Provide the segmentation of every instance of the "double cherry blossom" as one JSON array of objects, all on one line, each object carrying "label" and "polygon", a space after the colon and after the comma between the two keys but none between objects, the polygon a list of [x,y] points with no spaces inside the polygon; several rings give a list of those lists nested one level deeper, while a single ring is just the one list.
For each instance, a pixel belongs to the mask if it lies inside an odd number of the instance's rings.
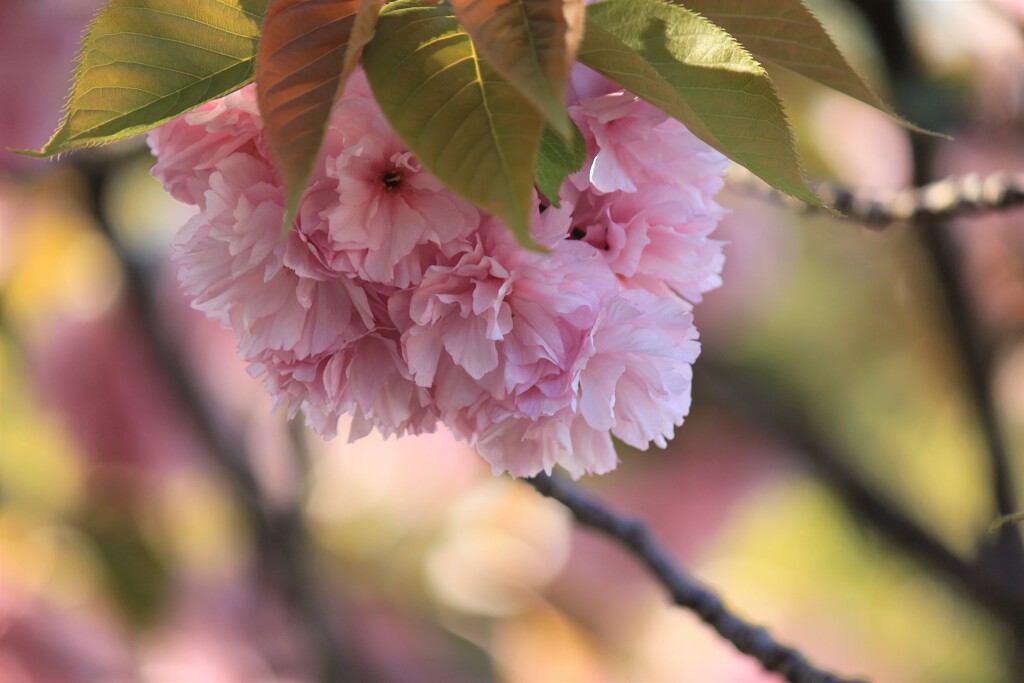
[{"label": "double cherry blossom", "polygon": [[588,162],[562,185],[559,205],[537,193],[532,220],[534,238],[548,253],[524,250],[502,224],[452,193],[419,164],[381,115],[363,75],[355,73],[336,107],[310,188],[291,232],[281,237],[285,190],[266,145],[252,86],[210,103],[152,132],[149,142],[158,160],[152,171],[176,198],[199,209],[175,240],[180,283],[195,306],[233,331],[251,372],[292,416],[301,410],[308,424],[324,437],[335,437],[340,416],[352,415],[351,440],[376,430],[388,436],[431,432],[441,423],[478,449],[496,471],[524,477],[561,465],[574,476],[610,471],[617,463],[612,436],[635,448],[664,447],[689,410],[692,366],[700,351],[691,306],[720,282],[722,243],[709,237],[724,212],[713,200],[722,185],[726,159],[656,109],[587,69],[577,66],[570,89],[570,114],[588,142]]}]

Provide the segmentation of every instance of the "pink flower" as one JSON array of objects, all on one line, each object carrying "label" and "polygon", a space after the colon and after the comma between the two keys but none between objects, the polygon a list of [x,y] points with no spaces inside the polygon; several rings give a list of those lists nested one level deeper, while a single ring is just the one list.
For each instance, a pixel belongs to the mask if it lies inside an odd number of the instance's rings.
[{"label": "pink flower", "polygon": [[596,429],[610,429],[612,434],[635,448],[646,449],[651,441],[664,448],[689,410],[692,364],[699,354],[699,344],[689,308],[683,301],[670,297],[659,297],[642,290],[626,290],[606,307],[592,337],[592,354],[584,360],[579,374],[580,412],[589,425]]},{"label": "pink flower", "polygon": [[353,414],[354,420],[350,442],[376,429],[385,436],[434,432],[437,416],[428,391],[416,385],[400,354],[397,335],[374,334],[363,338],[352,347],[347,358],[336,357],[337,362],[330,364],[326,370],[326,385],[333,400]]},{"label": "pink flower", "polygon": [[259,137],[262,131],[262,123],[259,118],[254,87],[250,86],[220,99],[202,105],[193,111],[154,130],[149,134],[148,143],[157,160],[151,172],[179,202],[205,207],[205,194],[215,165],[229,155],[240,152],[250,156],[259,154]]},{"label": "pink flower", "polygon": [[575,479],[586,473],[602,474],[614,469],[618,461],[611,438],[607,430],[601,431],[593,429],[578,415],[566,408],[560,414],[539,419],[513,418],[497,423],[486,429],[476,444],[478,450],[489,463],[496,474],[506,471],[513,476],[533,476],[542,471],[550,473],[555,465],[562,465]]},{"label": "pink flower", "polygon": [[573,69],[570,88],[570,114],[579,127],[588,143],[591,159],[584,169],[572,177],[574,185],[582,190],[591,189],[599,194],[617,191],[635,192],[652,183],[673,185],[685,193],[715,194],[722,187],[721,177],[727,164],[725,158],[700,140],[679,123],[639,97],[622,90],[616,84],[578,63]]},{"label": "pink flower", "polygon": [[182,285],[198,307],[233,330],[251,372],[292,416],[301,410],[316,432],[333,438],[341,415],[353,415],[350,440],[376,430],[387,436],[433,432],[438,421],[478,449],[495,470],[525,476],[560,465],[574,475],[611,470],[617,463],[612,434],[637,448],[665,444],[689,410],[691,367],[699,350],[689,304],[718,283],[722,244],[708,237],[723,212],[712,199],[720,187],[724,160],[674,122],[628,93],[610,91],[607,80],[582,73],[574,77],[573,115],[586,134],[591,154],[584,169],[563,184],[560,208],[536,198],[530,229],[549,254],[524,250],[504,227],[451,193],[418,164],[383,118],[360,73],[353,79],[333,114],[321,158],[292,231],[281,238],[284,188],[268,157],[250,92],[211,104],[154,136],[153,147],[162,159],[155,172],[176,195],[201,210],[182,230],[176,247]]},{"label": "pink flower", "polygon": [[510,299],[514,319],[513,328],[503,348],[505,389],[518,414],[534,419],[557,413],[566,405],[575,408],[572,369],[604,307],[619,287],[612,274],[604,265],[597,250],[584,243],[565,241],[548,257],[522,252],[522,262],[513,270],[516,280]]},{"label": "pink flower", "polygon": [[341,152],[327,160],[327,175],[336,182],[336,196],[334,205],[323,213],[324,220],[313,229],[324,234],[321,238],[329,249],[327,263],[336,273],[353,274],[370,281],[403,287],[418,283],[424,271],[434,260],[438,252],[449,257],[469,248],[466,238],[480,226],[481,214],[475,207],[456,197],[435,178],[423,169],[385,121],[371,98],[356,98],[342,102],[335,114],[333,128],[340,138]]},{"label": "pink flower", "polygon": [[480,451],[496,471],[506,470],[516,476],[528,476],[560,464],[576,478],[586,472],[602,473],[613,469],[617,461],[609,432],[633,447],[645,450],[652,441],[663,448],[690,409],[691,366],[700,352],[691,315],[685,303],[673,298],[662,298],[641,290],[631,290],[614,297],[602,310],[600,318],[587,336],[567,374],[572,398],[554,413],[535,416],[524,413],[494,411],[476,443]]},{"label": "pink flower", "polygon": [[193,305],[235,330],[242,356],[251,360],[266,350],[294,352],[300,357],[339,349],[374,326],[365,292],[353,281],[343,278],[327,281],[305,278],[283,265],[285,243],[279,238],[283,212],[283,192],[266,161],[248,154],[234,153],[213,166],[205,199],[205,210],[187,224],[175,243],[180,279],[184,290],[195,297]]},{"label": "pink flower", "polygon": [[570,236],[591,244],[601,252],[611,270],[635,287],[642,287],[658,293],[671,289],[692,302],[701,302],[702,294],[722,284],[719,275],[724,263],[723,242],[709,238],[725,211],[706,194],[685,192],[693,186],[682,189],[667,185],[648,185],[636,193],[615,192],[608,194],[581,192],[571,199],[575,204]]},{"label": "pink flower", "polygon": [[543,244],[551,244],[558,235],[586,242],[599,249],[611,270],[631,287],[641,287],[660,294],[673,291],[693,302],[699,302],[703,293],[720,285],[719,274],[723,264],[722,243],[708,237],[725,212],[713,199],[722,186],[727,160],[665,114],[587,68],[577,65],[573,72],[570,93],[570,113],[587,138],[590,157],[586,165],[563,184],[561,198],[571,217],[567,224],[555,216],[533,229]]},{"label": "pink flower", "polygon": [[442,352],[474,379],[479,380],[498,366],[499,356],[497,345],[512,328],[512,312],[506,299],[512,287],[512,279],[508,270],[492,256],[485,254],[483,244],[478,243],[473,251],[463,254],[453,266],[435,265],[428,269],[419,286],[406,297],[393,299],[393,303],[400,306],[408,299],[408,315],[411,325],[402,335],[403,350],[418,385],[428,387],[433,384]]},{"label": "pink flower", "polygon": [[249,367],[253,377],[263,377],[265,389],[277,397],[278,408],[287,404],[292,418],[301,408],[309,425],[326,438],[334,438],[337,433],[337,423],[343,414],[352,414],[354,418],[349,437],[352,442],[376,429],[386,436],[429,433],[435,431],[437,416],[428,391],[416,385],[399,354],[397,341],[379,333],[366,335],[336,352],[301,358],[289,353],[267,353]]}]

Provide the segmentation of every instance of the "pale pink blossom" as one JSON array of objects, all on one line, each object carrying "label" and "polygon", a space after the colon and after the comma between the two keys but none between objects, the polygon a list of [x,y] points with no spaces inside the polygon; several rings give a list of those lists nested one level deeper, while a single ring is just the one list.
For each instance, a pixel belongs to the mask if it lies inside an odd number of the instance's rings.
[{"label": "pale pink blossom", "polygon": [[644,449],[652,442],[663,448],[689,410],[692,365],[700,351],[688,306],[678,299],[660,297],[641,290],[629,290],[613,298],[601,311],[600,318],[583,342],[566,376],[572,398],[559,410],[551,414],[531,415],[521,412],[495,410],[489,425],[483,427],[476,446],[496,471],[506,470],[517,476],[528,476],[542,470],[550,472],[557,463],[576,477],[586,472],[601,473],[614,469],[617,461],[609,432],[635,448]]},{"label": "pale pink blossom", "polygon": [[607,305],[592,337],[592,354],[584,360],[579,374],[580,411],[588,424],[596,429],[610,429],[612,434],[635,448],[646,449],[650,441],[664,448],[689,410],[692,364],[699,354],[699,346],[691,312],[684,302],[672,297],[659,297],[642,290],[626,290]]},{"label": "pale pink blossom", "polygon": [[291,418],[301,409],[308,424],[326,439],[336,437],[339,418],[347,413],[354,417],[348,440],[353,441],[375,429],[386,436],[431,433],[436,429],[437,413],[427,390],[416,385],[400,356],[398,341],[377,332],[364,336],[336,352],[301,358],[289,352],[268,352],[250,365],[250,374],[263,379],[265,388],[276,397],[277,407],[287,406]]},{"label": "pale pink blossom", "polygon": [[533,230],[547,246],[559,232],[566,237],[587,242],[599,250],[613,272],[630,287],[641,287],[657,293],[675,292],[692,302],[700,302],[702,294],[720,285],[719,274],[723,264],[722,243],[708,237],[725,212],[713,199],[722,186],[727,160],[688,131],[683,125],[588,68],[578,65],[573,69],[570,92],[570,113],[588,141],[589,161],[564,183],[560,193],[563,206],[571,215],[567,224],[556,214]]},{"label": "pale pink blossom", "polygon": [[326,368],[325,384],[332,400],[343,406],[351,406],[348,410],[354,417],[350,441],[357,439],[375,429],[385,436],[429,433],[435,430],[437,416],[428,391],[415,383],[400,354],[397,334],[376,333],[365,337],[351,347],[348,359],[339,359]]},{"label": "pale pink blossom", "polygon": [[604,264],[598,251],[589,245],[574,241],[563,241],[548,258],[520,250],[522,262],[513,269],[516,279],[510,298],[514,319],[513,327],[503,348],[504,356],[503,377],[506,391],[518,414],[534,419],[558,413],[564,405],[575,409],[573,367],[604,307],[618,289],[617,281]]},{"label": "pale pink blossom", "polygon": [[477,449],[490,464],[496,474],[506,471],[513,476],[532,476],[542,471],[550,473],[556,465],[562,465],[574,478],[586,473],[600,474],[613,470],[618,461],[611,438],[607,430],[599,431],[592,428],[577,414],[567,408],[556,415],[537,419],[511,418],[492,425],[486,429],[476,443]]},{"label": "pale pink blossom", "polygon": [[[408,295],[408,317],[411,324],[402,337],[403,347],[410,367],[418,385],[428,387],[433,384],[442,352],[447,354],[455,364],[477,381],[498,367],[499,359],[498,344],[512,328],[512,311],[506,299],[512,287],[511,273],[496,259],[484,253],[484,246],[479,242],[473,251],[465,253],[453,266],[435,265],[428,269],[419,286]],[[402,299],[394,299],[396,304],[403,303]]]},{"label": "pale pink blossom", "polygon": [[[644,161],[635,151],[623,148],[615,152],[625,152],[625,158],[636,159],[639,163],[637,168],[646,165],[657,169],[663,160],[684,169],[684,180],[691,177],[683,160],[695,154],[703,154],[711,158],[721,158],[720,154],[699,140],[681,124],[639,97],[624,90],[613,81],[580,63],[576,63],[571,72],[567,93],[568,111],[589,143],[600,137],[604,144],[598,146],[604,149],[624,144],[628,136],[633,135],[639,138],[644,150],[654,150],[657,146],[653,142],[661,142],[678,150],[684,150],[683,158],[675,160],[669,150],[660,151],[651,159]],[[655,130],[659,140],[648,140],[645,135],[636,135],[642,129]],[[596,155],[595,148],[590,146],[591,163]],[[697,176],[704,172],[697,166]]]},{"label": "pale pink blossom", "polygon": [[438,252],[449,257],[470,247],[465,240],[480,226],[481,214],[477,209],[454,195],[420,165],[383,118],[372,99],[357,97],[341,103],[332,126],[342,142],[341,152],[327,160],[327,175],[336,182],[337,195],[334,205],[323,213],[324,220],[314,230],[327,233],[320,238],[329,246],[328,265],[338,273],[353,274],[370,281],[405,287],[418,283],[424,271],[436,259]]},{"label": "pale pink blossom", "polygon": [[281,237],[285,189],[270,160],[250,91],[208,105],[154,135],[152,145],[162,160],[154,171],[176,195],[200,209],[175,241],[181,281],[195,306],[234,331],[250,372],[291,416],[301,410],[316,432],[333,438],[340,416],[352,415],[350,441],[375,430],[387,436],[432,432],[439,422],[476,447],[495,469],[523,477],[561,465],[574,476],[610,471],[617,464],[612,435],[637,448],[666,444],[689,410],[691,367],[699,351],[690,305],[718,283],[722,244],[709,237],[722,212],[712,197],[721,186],[724,159],[663,114],[594,74],[574,74],[571,113],[588,140],[589,157],[582,170],[563,183],[559,207],[536,195],[530,231],[546,253],[523,249],[506,228],[453,194],[422,168],[384,119],[358,72],[335,110],[312,182],[291,232]]},{"label": "pale pink blossom", "polygon": [[590,147],[594,160],[571,178],[580,190],[591,188],[597,192],[635,192],[649,184],[670,184],[691,195],[705,194],[712,195],[721,188],[726,161],[724,156],[710,148],[679,123],[639,97],[623,91],[614,92],[583,100],[569,108],[570,114],[581,130]]},{"label": "pale pink blossom", "polygon": [[569,236],[589,243],[598,249],[612,271],[634,287],[641,287],[657,292],[671,289],[692,302],[701,302],[702,294],[721,285],[720,273],[724,263],[723,242],[709,238],[725,212],[706,194],[687,194],[687,187],[651,184],[634,193],[618,192],[603,194],[588,192],[569,193],[575,209]]},{"label": "pale pink blossom", "polygon": [[260,136],[262,129],[255,98],[255,88],[250,86],[235,92],[224,98],[207,103],[187,114],[157,128],[149,134],[148,143],[157,160],[151,171],[173,197],[184,203],[205,207],[205,194],[215,165],[227,156],[239,152],[251,156],[260,154]]},{"label": "pale pink blossom", "polygon": [[265,159],[237,152],[216,163],[209,178],[210,189],[205,192],[205,210],[189,221],[176,241],[176,258],[183,289],[195,298],[193,305],[235,330],[241,355],[250,360],[265,350],[292,351],[300,357],[336,350],[374,327],[366,294],[354,280],[342,278],[326,281],[305,278],[283,265],[285,242],[279,238],[283,213],[283,192]]}]

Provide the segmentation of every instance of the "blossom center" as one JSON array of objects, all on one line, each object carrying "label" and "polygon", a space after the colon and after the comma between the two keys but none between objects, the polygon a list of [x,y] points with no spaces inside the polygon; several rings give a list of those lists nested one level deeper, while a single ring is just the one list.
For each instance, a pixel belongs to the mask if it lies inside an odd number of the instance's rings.
[{"label": "blossom center", "polygon": [[402,174],[396,170],[392,169],[383,172],[380,177],[381,183],[389,190],[394,189],[400,185],[402,180]]}]

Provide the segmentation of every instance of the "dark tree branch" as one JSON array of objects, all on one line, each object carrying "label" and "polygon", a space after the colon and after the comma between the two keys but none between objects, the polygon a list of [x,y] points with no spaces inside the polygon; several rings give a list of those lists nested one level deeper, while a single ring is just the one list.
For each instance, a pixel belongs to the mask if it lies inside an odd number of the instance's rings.
[{"label": "dark tree branch", "polygon": [[[896,192],[858,192],[831,182],[820,183],[816,189],[823,200],[844,218],[860,223],[871,229],[881,230],[897,224],[924,223],[943,218],[999,212],[1024,207],[1024,173],[996,172],[983,177],[976,174],[952,177]],[[769,186],[742,167],[734,166],[729,172],[729,186],[775,202],[801,212],[824,212],[825,210],[805,203]]]},{"label": "dark tree branch", "polygon": [[[924,214],[919,222],[919,237],[931,262],[945,305],[949,330],[986,443],[986,450],[991,472],[991,486],[996,510],[1003,516],[1017,511],[1014,475],[994,396],[992,374],[992,349],[981,320],[976,314],[966,276],[945,214]],[[883,53],[890,71],[899,87],[900,100],[897,104],[911,117],[931,124],[930,117],[943,127],[942,115],[952,112],[950,101],[927,77],[912,48],[907,32],[893,3],[882,3],[878,0],[857,0],[884,48]],[[1019,586],[1024,569],[1024,539],[1016,525],[1007,525],[998,530],[995,545],[982,540],[983,561],[989,562],[996,577],[1010,585]],[[928,136],[911,136],[914,184],[924,184],[932,181],[935,168],[936,139]],[[1024,628],[1017,627],[1015,634],[1018,644],[1018,658],[1024,663]],[[1018,174],[1014,195],[1022,195],[1024,174]]]},{"label": "dark tree branch", "polygon": [[[1024,174],[995,173],[982,179],[974,175],[947,179],[924,185],[919,190],[907,190],[879,199],[862,196],[833,184],[823,184],[818,188],[823,197],[847,218],[878,228],[901,222],[911,222],[920,227],[920,239],[933,269],[943,300],[954,350],[961,360],[970,398],[975,407],[990,463],[991,483],[997,516],[1005,516],[1021,510],[1013,483],[1015,479],[1009,451],[1001,428],[992,385],[992,350],[970,299],[968,284],[946,219],[961,214],[988,212],[1024,206]],[[1020,530],[1011,525],[998,528],[992,557],[1004,581],[1012,581],[1024,574],[1024,543]],[[799,209],[819,210],[768,187],[743,169],[734,183]],[[919,151],[914,154],[918,168],[927,169],[926,153]]]},{"label": "dark tree branch", "polygon": [[[974,311],[963,269],[947,226],[937,223],[923,226],[921,238],[931,262],[946,305],[949,332],[957,354],[960,358],[968,389],[985,440],[990,468],[990,484],[997,513],[1001,516],[1008,515],[1019,510],[1009,452],[1001,427],[992,384],[992,350],[982,331],[982,325]],[[994,559],[1005,581],[1018,580],[1024,575],[1024,545],[1019,529],[1013,525],[1006,525],[997,531],[996,546]]]},{"label": "dark tree branch", "polygon": [[[973,306],[966,280],[946,220],[954,215],[975,210],[993,211],[1020,205],[1024,194],[1024,176],[999,174],[981,181],[973,179],[965,184],[948,181],[933,183],[935,139],[925,136],[912,136],[914,184],[930,188],[941,188],[936,194],[947,199],[929,206],[918,193],[926,210],[905,212],[920,228],[919,236],[931,263],[944,299],[949,331],[958,354],[986,443],[986,451],[992,474],[992,488],[995,506],[1003,515],[1015,512],[1016,503],[1012,469],[993,398],[991,370],[991,350]],[[951,103],[927,78],[912,49],[896,3],[886,0],[853,0],[863,13],[878,41],[899,96],[898,107],[909,117],[937,130],[947,127]],[[1011,672],[1019,672],[1024,664],[1024,611],[1018,598],[1011,609],[999,604],[999,595],[984,597],[984,593],[1021,595],[1021,577],[1024,572],[1024,541],[1016,525],[1004,525],[998,530],[995,545],[984,541],[978,567],[980,585],[975,585],[976,595],[1005,617],[1013,632],[1016,650],[1010,666]]]},{"label": "dark tree branch", "polygon": [[863,683],[862,679],[845,678],[815,667],[798,650],[778,643],[765,628],[749,624],[731,611],[717,595],[678,568],[668,553],[660,547],[644,524],[634,519],[618,515],[602,503],[568,482],[543,474],[527,480],[540,493],[560,502],[570,510],[578,522],[607,536],[625,547],[629,553],[646,566],[668,592],[675,604],[693,612],[741,652],[754,658],[768,671],[779,673],[792,683]]},{"label": "dark tree branch", "polygon": [[305,632],[304,640],[310,648],[319,677],[325,683],[371,679],[344,650],[335,632],[327,606],[319,593],[310,560],[307,531],[300,507],[301,496],[287,506],[275,505],[269,501],[249,464],[247,454],[211,417],[201,390],[194,382],[172,338],[160,320],[159,307],[147,269],[139,265],[124,248],[111,228],[104,209],[104,191],[110,174],[120,159],[106,155],[96,157],[81,153],[75,156],[75,164],[88,184],[89,209],[124,271],[128,304],[138,322],[147,344],[154,354],[162,377],[199,435],[212,462],[224,475],[254,532],[262,569],[278,588]]},{"label": "dark tree branch", "polygon": [[876,490],[850,463],[852,459],[814,426],[814,422],[778,383],[752,380],[735,371],[704,364],[704,378],[701,384],[708,397],[744,419],[764,433],[794,447],[795,452],[806,460],[855,517],[863,520],[890,542],[895,550],[909,554],[953,585],[961,588],[967,597],[1013,629],[1024,629],[1024,585],[997,582],[986,570],[956,555],[946,545]]}]

